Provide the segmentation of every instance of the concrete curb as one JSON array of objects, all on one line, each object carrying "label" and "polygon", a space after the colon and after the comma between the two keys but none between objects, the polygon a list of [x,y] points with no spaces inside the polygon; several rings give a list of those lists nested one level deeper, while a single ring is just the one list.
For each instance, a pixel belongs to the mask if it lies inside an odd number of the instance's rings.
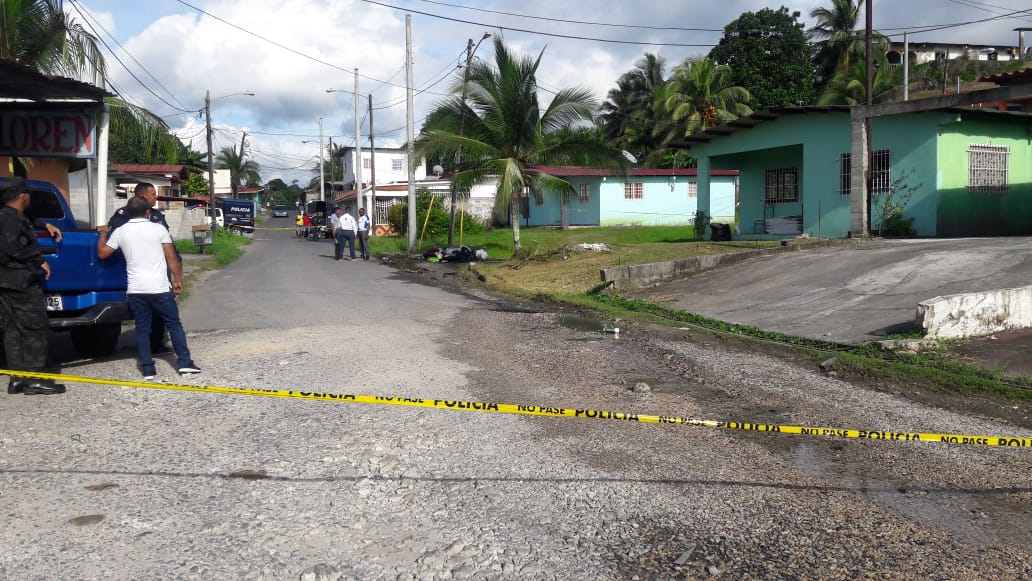
[{"label": "concrete curb", "polygon": [[849,244],[857,244],[856,240],[830,239],[808,240],[794,239],[782,241],[782,246],[737,252],[692,257],[676,260],[604,269],[600,271],[601,281],[616,291],[636,290],[660,283],[687,277],[706,271],[723,267],[759,257],[789,252]]}]

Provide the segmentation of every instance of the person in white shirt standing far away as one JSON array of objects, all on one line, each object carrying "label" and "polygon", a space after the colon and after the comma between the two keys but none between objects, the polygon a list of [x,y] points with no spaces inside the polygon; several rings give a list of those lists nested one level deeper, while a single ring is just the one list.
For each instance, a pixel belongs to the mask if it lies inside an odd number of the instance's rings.
[{"label": "person in white shirt standing far away", "polygon": [[[149,221],[150,204],[142,197],[133,197],[125,206],[131,220],[111,233],[108,240],[108,226],[98,226],[99,238],[97,247],[98,257],[104,259],[121,250],[125,258],[128,278],[127,301],[134,318],[138,361],[145,380],[155,379],[156,373],[150,340],[153,317],[160,317],[166,325],[178,360],[178,372],[183,375],[202,372],[191,359],[175,298],[183,290],[182,265],[176,254],[169,231],[162,226]],[[170,270],[173,276],[171,290],[167,274]]]},{"label": "person in white shirt standing far away", "polygon": [[370,256],[368,237],[370,232],[371,221],[364,208],[359,208],[358,212],[357,229],[357,242],[359,250],[364,260],[369,260]]}]

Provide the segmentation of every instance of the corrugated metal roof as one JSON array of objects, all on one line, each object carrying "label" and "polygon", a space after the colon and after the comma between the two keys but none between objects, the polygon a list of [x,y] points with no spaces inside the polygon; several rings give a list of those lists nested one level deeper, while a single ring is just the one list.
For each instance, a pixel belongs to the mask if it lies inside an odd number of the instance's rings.
[{"label": "corrugated metal roof", "polygon": [[[24,107],[26,101],[32,103],[43,103],[63,100],[76,101],[90,101],[100,104],[105,97],[115,96],[103,89],[87,83],[62,77],[43,74],[28,66],[6,59],[0,59],[0,98],[26,100],[13,103]],[[84,103],[74,103],[80,106]]]},{"label": "corrugated metal roof", "polygon": [[1010,85],[1023,84],[1032,83],[1032,66],[1021,70],[984,76],[978,79],[978,82],[990,82],[1005,86]]}]

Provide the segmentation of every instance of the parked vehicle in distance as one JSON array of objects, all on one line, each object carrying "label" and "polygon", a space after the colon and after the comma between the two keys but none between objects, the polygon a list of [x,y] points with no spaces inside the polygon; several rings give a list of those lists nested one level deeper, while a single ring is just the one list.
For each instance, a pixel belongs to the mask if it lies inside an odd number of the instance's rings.
[{"label": "parked vehicle in distance", "polygon": [[255,222],[256,206],[254,200],[225,198],[218,201],[217,204],[220,205],[224,216],[225,227],[235,234],[254,233]]},{"label": "parked vehicle in distance", "polygon": [[288,207],[285,205],[275,205],[273,208],[273,217],[288,217]]},{"label": "parked vehicle in distance", "polygon": [[[216,227],[224,227],[224,216],[222,208],[215,208]],[[196,211],[200,211],[204,213],[206,223],[210,223],[212,212],[211,214],[211,209],[204,207],[194,207],[189,210]]]},{"label": "parked vehicle in distance", "polygon": [[[41,252],[51,268],[51,277],[43,282],[44,304],[50,328],[56,331],[69,331],[75,351],[82,357],[97,357],[109,355],[115,350],[121,331],[121,322],[133,319],[126,302],[127,279],[126,266],[122,253],[118,253],[104,260],[97,258],[98,233],[92,228],[79,228],[67,202],[58,188],[49,182],[26,180],[30,195],[30,205],[24,214],[33,224]],[[62,230],[62,241],[58,244],[45,229],[45,223],[50,223]]]}]

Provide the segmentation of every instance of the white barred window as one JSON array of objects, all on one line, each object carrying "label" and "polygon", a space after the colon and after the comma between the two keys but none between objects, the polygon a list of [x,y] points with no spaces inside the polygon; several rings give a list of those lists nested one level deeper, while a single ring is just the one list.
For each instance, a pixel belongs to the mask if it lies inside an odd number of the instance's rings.
[{"label": "white barred window", "polygon": [[696,179],[689,179],[687,182],[687,195],[689,199],[697,199],[698,195],[698,185]]},{"label": "white barred window", "polygon": [[579,184],[579,202],[589,202],[589,189],[587,184]]},{"label": "white barred window", "polygon": [[1008,169],[1009,147],[990,144],[970,144],[968,151],[969,173],[968,188],[974,191],[989,192],[1005,192],[1008,188]]},{"label": "white barred window", "polygon": [[871,167],[871,190],[873,194],[885,194],[890,192],[891,188],[890,170],[891,164],[891,157],[889,149],[880,149],[872,152]]},{"label": "white barred window", "polygon": [[851,153],[841,153],[840,158],[839,193],[844,196],[848,196],[851,195]]},{"label": "white barred window", "polygon": [[624,199],[643,199],[643,183],[639,182],[624,182]]},{"label": "white barred window", "polygon": [[798,183],[798,167],[789,167],[787,168],[768,169],[765,173],[765,192],[764,201],[766,205],[770,205],[778,203],[799,202]]}]

